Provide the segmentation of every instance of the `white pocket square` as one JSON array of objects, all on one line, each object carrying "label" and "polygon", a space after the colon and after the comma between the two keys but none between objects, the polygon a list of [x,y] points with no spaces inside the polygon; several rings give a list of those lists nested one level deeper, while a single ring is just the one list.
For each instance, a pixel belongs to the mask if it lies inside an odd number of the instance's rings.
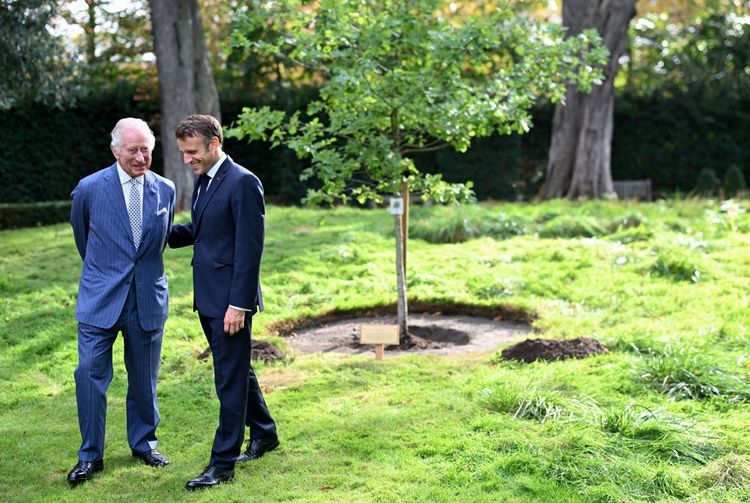
[{"label": "white pocket square", "polygon": [[167,212],[167,208],[166,207],[158,210],[156,214],[158,216],[165,214]]}]

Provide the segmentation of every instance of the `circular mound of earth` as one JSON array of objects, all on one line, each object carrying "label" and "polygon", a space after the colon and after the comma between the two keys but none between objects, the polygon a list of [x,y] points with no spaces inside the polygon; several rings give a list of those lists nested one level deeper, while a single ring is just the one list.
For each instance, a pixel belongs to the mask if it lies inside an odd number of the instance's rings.
[{"label": "circular mound of earth", "polygon": [[507,348],[502,351],[501,355],[504,360],[519,360],[528,363],[538,360],[551,361],[573,358],[583,358],[608,352],[608,349],[596,340],[591,338],[577,338],[566,340],[528,339]]},{"label": "circular mound of earth", "polygon": [[[386,346],[386,350],[391,354],[402,354],[418,352],[446,355],[495,349],[501,344],[517,336],[529,333],[533,329],[526,323],[471,316],[449,316],[441,314],[412,314],[409,318],[409,330],[412,337],[404,344],[397,346]],[[301,354],[320,352],[338,352],[352,354],[374,353],[374,346],[359,344],[360,328],[361,324],[397,324],[395,316],[361,316],[327,320],[319,325],[291,331],[286,337],[292,347]]]},{"label": "circular mound of earth", "polygon": [[[273,345],[264,341],[259,341],[251,340],[251,360],[262,360],[269,362],[279,360],[284,357],[284,353],[280,349]],[[210,346],[204,350],[204,351],[197,355],[197,359],[202,360],[208,359],[212,353]]]},{"label": "circular mound of earth", "polygon": [[251,360],[262,360],[269,362],[279,360],[283,358],[284,354],[280,349],[273,345],[264,341],[251,341]]}]

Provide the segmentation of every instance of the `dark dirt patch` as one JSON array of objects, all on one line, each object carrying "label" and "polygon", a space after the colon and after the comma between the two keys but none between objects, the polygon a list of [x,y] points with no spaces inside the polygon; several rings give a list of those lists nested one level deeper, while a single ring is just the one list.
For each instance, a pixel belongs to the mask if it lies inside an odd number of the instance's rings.
[{"label": "dark dirt patch", "polygon": [[268,362],[279,360],[284,357],[284,353],[277,347],[265,341],[251,341],[251,360],[262,360]]},{"label": "dark dirt patch", "polygon": [[[273,345],[264,341],[257,341],[251,340],[251,360],[262,360],[269,362],[279,360],[284,357],[284,353],[280,349]],[[201,360],[209,358],[212,352],[210,346],[197,356],[197,359]]]},{"label": "dark dirt patch", "polygon": [[433,325],[413,326],[409,328],[410,337],[403,343],[397,346],[392,346],[385,348],[388,350],[399,350],[430,349],[441,348],[451,346],[460,346],[469,344],[472,341],[470,335],[464,331],[453,328],[431,324]]},{"label": "dark dirt patch", "polygon": [[538,360],[551,361],[573,358],[583,358],[608,352],[608,349],[596,340],[589,338],[577,338],[566,340],[528,339],[507,348],[502,351],[501,355],[504,360],[519,360],[528,363]]}]

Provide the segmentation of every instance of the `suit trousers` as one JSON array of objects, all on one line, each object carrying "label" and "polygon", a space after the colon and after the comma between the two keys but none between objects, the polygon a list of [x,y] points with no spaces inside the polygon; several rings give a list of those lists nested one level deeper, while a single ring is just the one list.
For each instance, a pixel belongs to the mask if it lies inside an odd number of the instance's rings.
[{"label": "suit trousers", "polygon": [[201,324],[212,352],[216,392],[220,403],[219,422],[215,435],[209,464],[224,469],[233,468],[242,446],[245,424],[250,426],[252,439],[276,434],[275,424],[269,412],[250,362],[251,354],[250,338],[252,317],[248,315],[243,329],[231,336],[224,332],[223,318],[213,318],[200,315]]},{"label": "suit trousers", "polygon": [[119,331],[123,333],[124,358],[128,379],[128,387],[126,403],[128,443],[133,451],[144,452],[156,448],[157,440],[155,432],[160,420],[156,391],[163,331],[163,327],[152,331],[144,331],[139,324],[135,287],[131,286],[121,314],[114,326],[106,329],[82,323],[78,323],[78,365],[74,372],[79,423],[82,439],[82,443],[78,455],[81,461],[94,461],[103,458],[107,404],[106,391],[113,377],[112,348]]}]

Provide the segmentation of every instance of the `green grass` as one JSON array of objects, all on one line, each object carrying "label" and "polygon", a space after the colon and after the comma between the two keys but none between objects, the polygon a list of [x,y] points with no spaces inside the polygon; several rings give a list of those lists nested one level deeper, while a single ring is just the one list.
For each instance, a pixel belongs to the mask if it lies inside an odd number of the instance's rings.
[{"label": "green grass", "polygon": [[[172,464],[157,471],[132,460],[125,436],[125,377],[121,340],[115,346],[115,377],[110,388],[104,473],[72,491],[64,478],[74,463],[79,442],[73,380],[76,357],[75,301],[80,264],[68,225],[0,232],[0,463],[0,501],[326,501],[357,502],[742,501],[750,501],[750,410],[748,406],[750,366],[750,217],[731,214],[719,202],[689,200],[641,204],[618,202],[510,204],[452,208],[414,207],[408,262],[409,298],[414,302],[509,307],[529,314],[541,336],[552,338],[595,337],[610,348],[610,353],[587,359],[527,364],[501,361],[499,351],[451,357],[413,355],[376,362],[371,356],[291,355],[280,363],[255,365],[269,405],[278,423],[282,447],[258,461],[238,468],[236,482],[194,495],[182,488],[207,462],[218,413],[210,361],[195,358],[207,346],[192,307],[190,249],[168,250],[165,255],[171,298],[160,373],[160,447]],[[267,241],[262,277],[267,311],[254,318],[253,335],[290,349],[272,327],[335,310],[356,310],[395,302],[393,219],[384,210],[272,208],[268,208]]]}]

